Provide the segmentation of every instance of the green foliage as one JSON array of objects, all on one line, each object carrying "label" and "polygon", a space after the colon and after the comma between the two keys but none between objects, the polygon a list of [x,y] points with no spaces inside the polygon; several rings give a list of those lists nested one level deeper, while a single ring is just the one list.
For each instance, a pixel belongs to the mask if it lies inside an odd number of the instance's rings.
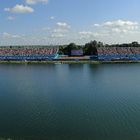
[{"label": "green foliage", "polygon": [[86,55],[97,55],[97,47],[99,46],[98,42],[94,40],[94,41],[89,42],[91,43],[86,43],[84,48],[83,48],[85,56]]},{"label": "green foliage", "polygon": [[60,46],[59,49],[59,54],[63,54],[71,56],[71,50],[76,49],[82,48],[80,47],[82,46],[78,46],[74,43],[70,43],[69,45],[65,46]]}]

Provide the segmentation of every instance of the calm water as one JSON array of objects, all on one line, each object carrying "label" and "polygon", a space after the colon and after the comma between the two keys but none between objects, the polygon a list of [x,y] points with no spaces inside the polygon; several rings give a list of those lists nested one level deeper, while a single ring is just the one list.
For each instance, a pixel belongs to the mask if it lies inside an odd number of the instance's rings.
[{"label": "calm water", "polygon": [[107,65],[102,65],[0,65],[0,137],[9,137],[14,139],[45,140],[140,140],[140,64],[111,64]]}]

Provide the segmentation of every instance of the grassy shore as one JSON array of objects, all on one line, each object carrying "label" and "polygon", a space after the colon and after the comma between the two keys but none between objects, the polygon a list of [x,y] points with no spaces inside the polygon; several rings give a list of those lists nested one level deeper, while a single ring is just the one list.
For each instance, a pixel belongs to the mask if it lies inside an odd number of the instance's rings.
[{"label": "grassy shore", "polygon": [[0,61],[0,64],[110,64],[125,63],[140,63],[140,61],[89,61],[91,60],[85,61],[68,61],[64,60],[66,61]]}]

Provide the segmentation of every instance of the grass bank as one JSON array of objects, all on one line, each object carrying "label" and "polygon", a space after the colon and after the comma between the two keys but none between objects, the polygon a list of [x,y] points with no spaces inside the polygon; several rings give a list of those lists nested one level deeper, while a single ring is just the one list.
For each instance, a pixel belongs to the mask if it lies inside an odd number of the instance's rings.
[{"label": "grass bank", "polygon": [[87,61],[68,61],[64,60],[66,61],[0,61],[0,64],[111,64],[126,63],[140,63],[140,61],[89,61],[91,60]]}]

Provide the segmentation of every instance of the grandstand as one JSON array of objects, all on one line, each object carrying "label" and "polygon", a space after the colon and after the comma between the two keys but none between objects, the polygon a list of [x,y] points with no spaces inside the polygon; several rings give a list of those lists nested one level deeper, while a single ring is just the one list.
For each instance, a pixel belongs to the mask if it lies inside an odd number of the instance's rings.
[{"label": "grandstand", "polygon": [[9,60],[24,61],[37,61],[48,60],[52,60],[56,58],[57,58],[58,54],[58,50],[59,50],[58,48],[54,48],[42,47],[31,47],[33,48],[29,47],[0,47],[0,60],[7,60],[11,61]]},{"label": "grandstand", "polygon": [[[59,49],[58,47],[54,47],[36,46],[14,46],[8,46],[10,47],[4,46],[6,47],[0,47],[0,60],[3,61],[39,61],[58,60],[90,60],[109,61],[126,60],[139,61],[140,59],[140,47],[97,47],[97,49],[95,53],[97,55],[91,55],[88,57],[84,56],[76,57],[62,57],[60,58],[58,54]],[[82,54],[82,50],[80,50],[80,53],[79,53],[79,49],[78,51],[78,55],[79,54]],[[77,50],[76,49],[76,53],[77,55]],[[75,51],[74,49],[74,53],[75,55]]]},{"label": "grandstand", "polygon": [[140,60],[140,48],[138,47],[99,47],[98,49],[97,47],[98,56],[98,60],[105,61],[121,60]]}]

